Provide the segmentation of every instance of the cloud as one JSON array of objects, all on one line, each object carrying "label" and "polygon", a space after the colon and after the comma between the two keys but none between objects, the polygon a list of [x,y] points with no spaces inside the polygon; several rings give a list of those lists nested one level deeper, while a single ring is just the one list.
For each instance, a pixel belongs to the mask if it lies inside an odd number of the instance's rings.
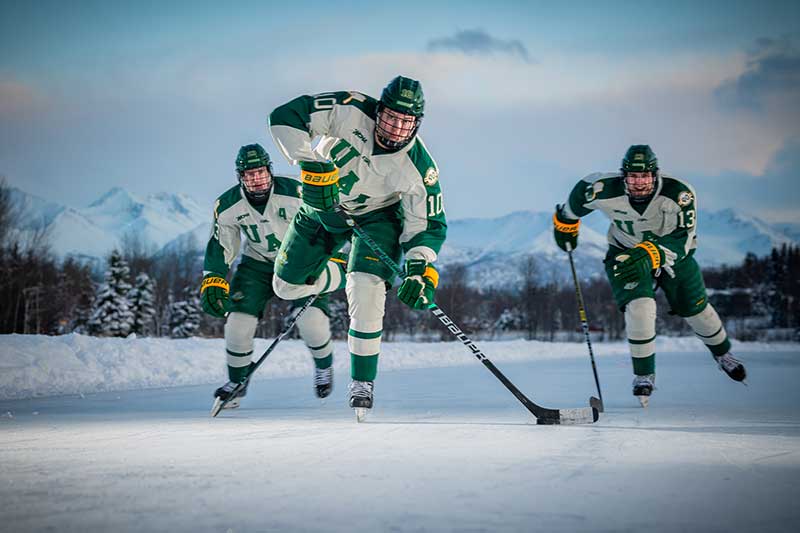
[{"label": "cloud", "polygon": [[426,49],[431,52],[456,52],[472,56],[487,56],[497,54],[507,55],[528,63],[533,63],[526,47],[518,40],[502,40],[493,37],[483,30],[479,29],[460,30],[453,36],[434,39],[429,41]]},{"label": "cloud", "polygon": [[800,203],[800,190],[796,185],[796,171],[800,166],[800,138],[794,138],[786,141],[773,155],[763,173],[759,175],[737,172],[728,172],[713,176],[698,177],[695,181],[702,204],[712,208],[731,207],[755,214],[768,221],[800,222],[800,212],[797,207]]},{"label": "cloud", "polygon": [[768,107],[771,100],[778,99],[781,106],[800,106],[800,52],[789,37],[778,39],[764,38],[758,39],[753,47],[747,53],[746,68],[738,77],[724,81],[714,92],[718,102],[724,107],[734,109],[745,109],[753,111],[763,111]]},{"label": "cloud", "polygon": [[32,111],[38,109],[43,105],[45,100],[41,93],[35,88],[15,80],[5,79],[0,79],[0,116],[9,116]]}]

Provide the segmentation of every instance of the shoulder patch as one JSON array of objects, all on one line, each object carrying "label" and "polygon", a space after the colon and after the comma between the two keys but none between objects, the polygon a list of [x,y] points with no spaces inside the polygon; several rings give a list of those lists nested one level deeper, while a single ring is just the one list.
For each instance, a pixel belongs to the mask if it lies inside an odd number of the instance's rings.
[{"label": "shoulder patch", "polygon": [[426,186],[432,186],[438,182],[439,177],[439,173],[437,169],[433,167],[429,167],[424,176],[423,181]]},{"label": "shoulder patch", "polygon": [[684,207],[692,203],[694,198],[691,192],[685,191],[681,191],[678,196],[677,202],[679,206]]},{"label": "shoulder patch", "polygon": [[696,201],[695,193],[688,183],[674,177],[663,174],[661,176],[662,185],[659,194],[660,195],[670,199],[682,208]]},{"label": "shoulder patch", "polygon": [[428,152],[424,144],[418,135],[411,148],[407,153],[407,155],[416,169],[426,187],[432,187],[437,185],[439,177],[439,172],[435,162]]}]

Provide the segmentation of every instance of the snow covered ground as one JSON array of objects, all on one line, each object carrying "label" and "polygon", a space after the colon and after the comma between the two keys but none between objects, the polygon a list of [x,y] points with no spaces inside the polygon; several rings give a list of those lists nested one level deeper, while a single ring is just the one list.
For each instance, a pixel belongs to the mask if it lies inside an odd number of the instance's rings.
[{"label": "snow covered ground", "polygon": [[[220,340],[98,339],[73,335],[58,337],[0,335],[0,523],[3,531],[223,531],[796,531],[800,525],[795,492],[800,484],[800,345],[734,344],[750,373],[747,387],[732,382],[715,368],[709,355],[695,339],[660,339],[657,388],[649,409],[639,409],[630,393],[630,365],[624,343],[598,344],[595,349],[607,409],[596,424],[584,426],[536,426],[532,417],[461,344],[387,343],[376,387],[376,406],[367,423],[358,425],[346,405],[347,357],[338,357],[334,394],[324,403],[313,397],[308,356],[297,340],[282,345],[266,363],[241,408],[210,419],[211,392],[224,375]],[[533,400],[548,407],[581,407],[595,389],[584,345],[509,341],[478,343],[494,363]]]}]

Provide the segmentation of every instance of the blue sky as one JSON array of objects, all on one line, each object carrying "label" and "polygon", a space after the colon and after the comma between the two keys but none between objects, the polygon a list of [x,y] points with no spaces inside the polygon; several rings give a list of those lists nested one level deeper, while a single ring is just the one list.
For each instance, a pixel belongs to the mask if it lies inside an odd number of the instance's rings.
[{"label": "blue sky", "polygon": [[74,206],[83,206],[116,185],[140,194],[162,191],[187,193],[210,207],[214,198],[234,182],[233,161],[239,145],[260,141],[274,156],[278,172],[295,172],[279,157],[265,127],[270,109],[299,94],[354,89],[374,95],[397,73],[421,79],[428,103],[421,133],[440,168],[449,218],[496,216],[520,209],[548,210],[564,197],[579,178],[591,172],[614,170],[629,143],[651,143],[664,170],[694,183],[702,208],[734,207],[774,221],[800,221],[796,170],[800,161],[800,2],[653,2],[408,2],[392,6],[369,2],[162,2],[3,2],[0,9],[0,173],[21,189]]}]

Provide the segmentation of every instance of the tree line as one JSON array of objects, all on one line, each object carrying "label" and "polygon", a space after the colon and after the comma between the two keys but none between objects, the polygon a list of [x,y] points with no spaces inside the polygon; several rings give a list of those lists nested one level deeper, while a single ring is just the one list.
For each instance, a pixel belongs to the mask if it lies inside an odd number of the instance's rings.
[{"label": "tree line", "polygon": [[[0,333],[80,334],[114,336],[222,337],[224,321],[203,314],[199,300],[199,284],[202,277],[202,255],[197,252],[199,244],[188,239],[168,253],[155,254],[133,235],[123,239],[120,248],[111,252],[102,266],[93,265],[70,257],[60,261],[50,253],[46,232],[33,232],[21,237],[12,230],[11,221],[15,215],[5,183],[0,182]],[[470,284],[467,265],[449,265],[444,271],[435,300],[464,331],[478,339],[520,337],[549,341],[582,338],[573,284],[540,283],[535,258],[529,255],[517,267],[522,281],[517,287],[482,289]],[[764,338],[765,332],[780,332],[784,339],[796,337],[800,324],[800,248],[785,246],[762,258],[749,253],[741,264],[703,270],[710,297],[734,337],[742,339]],[[411,311],[390,293],[387,297],[384,340],[450,340],[450,335],[429,312]],[[600,340],[624,338],[624,317],[614,303],[609,284],[602,276],[581,283],[593,339]],[[256,335],[274,337],[284,326],[291,304],[275,299],[267,304]],[[330,296],[332,327],[335,338],[346,338],[348,326],[347,305],[342,291]],[[691,334],[683,320],[669,314],[668,304],[660,294],[658,328],[659,333]]]}]

